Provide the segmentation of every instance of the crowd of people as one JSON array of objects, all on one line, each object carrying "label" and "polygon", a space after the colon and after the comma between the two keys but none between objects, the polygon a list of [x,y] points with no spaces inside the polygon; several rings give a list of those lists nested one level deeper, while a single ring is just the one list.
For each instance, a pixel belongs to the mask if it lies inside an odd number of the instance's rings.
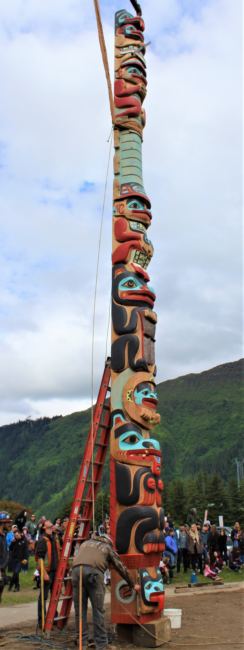
[{"label": "crowd of people", "polygon": [[[234,525],[231,532],[231,548],[227,549],[227,534],[225,528],[218,528],[207,520],[202,524],[190,516],[188,522],[178,526],[174,525],[171,515],[166,518],[164,531],[165,543],[165,550],[162,555],[160,566],[161,571],[166,583],[171,581],[175,572],[180,573],[181,569],[185,573],[190,569],[195,572],[213,577],[219,573],[224,565],[235,571],[239,571],[244,564],[244,530],[237,521]],[[5,568],[5,582],[7,573],[11,575],[7,576],[8,590],[20,591],[20,573],[28,571],[30,555],[35,555],[40,544],[39,540],[44,537],[47,519],[43,515],[37,522],[35,514],[31,514],[28,519],[26,512],[22,511],[15,519],[14,524],[6,526],[9,530],[5,534],[7,564]],[[62,548],[63,539],[68,521],[68,517],[54,519],[52,526],[52,532],[57,540],[58,548]],[[38,566],[33,575],[33,588],[39,588],[39,574]],[[104,532],[110,533],[108,522],[106,521],[97,528],[100,535]],[[109,577],[108,572],[105,576],[105,582],[109,584]]]},{"label": "crowd of people", "polygon": [[[23,511],[15,519],[14,523],[6,517],[6,513],[0,513],[0,601],[5,584],[9,591],[20,591],[20,573],[28,571],[30,554],[35,556],[36,566],[33,577],[33,589],[41,588],[38,600],[38,624],[41,629],[46,610],[46,601],[53,585],[69,517],[57,518],[53,523],[44,516],[37,521],[34,513],[27,519],[27,513]],[[186,523],[176,526],[169,514],[165,519],[164,537],[165,547],[159,565],[165,584],[171,582],[175,573],[191,571],[193,575],[199,572],[211,580],[219,580],[219,574],[224,566],[234,571],[239,571],[244,565],[244,530],[237,521],[233,526],[228,540],[225,527],[217,527],[208,520],[202,523],[195,518],[193,510]],[[76,630],[78,635],[78,616],[79,604],[78,600],[80,567],[82,566],[83,576],[83,601],[87,610],[87,598],[92,601],[93,606],[94,630],[97,624],[97,633],[100,643],[106,642],[106,628],[101,629],[105,585],[109,583],[109,570],[112,565],[124,578],[131,589],[139,590],[141,586],[133,584],[129,573],[112,547],[113,543],[110,537],[109,518],[104,521],[92,535],[90,539],[80,544],[76,544],[82,517],[79,516],[74,541],[74,558],[72,576],[73,592],[76,615]],[[101,602],[97,602],[97,591],[94,586],[99,578]],[[87,629],[85,625],[83,634],[87,635]],[[86,576],[86,566],[90,569]],[[100,583],[103,583],[103,591]]]},{"label": "crowd of people", "polygon": [[[44,538],[47,519],[43,515],[37,522],[35,514],[31,514],[28,519],[27,512],[21,511],[16,517],[13,523],[5,513],[0,513],[0,602],[5,585],[9,591],[20,592],[20,573],[29,571],[29,559],[31,555],[35,556],[39,541]],[[52,525],[52,534],[58,540],[59,548],[62,546],[62,542],[68,520],[68,516],[62,520],[58,517]],[[40,577],[38,563],[33,575],[33,589],[39,588],[40,584]]]},{"label": "crowd of people", "polygon": [[167,519],[165,527],[165,547],[160,564],[160,568],[166,582],[172,581],[174,572],[180,573],[182,568],[185,574],[190,568],[194,573],[198,572],[213,580],[217,579],[224,565],[234,571],[239,571],[244,564],[244,531],[239,522],[235,523],[231,531],[229,549],[227,545],[228,536],[225,528],[218,527],[207,519],[203,524],[198,521],[192,521],[175,527],[169,515]]}]

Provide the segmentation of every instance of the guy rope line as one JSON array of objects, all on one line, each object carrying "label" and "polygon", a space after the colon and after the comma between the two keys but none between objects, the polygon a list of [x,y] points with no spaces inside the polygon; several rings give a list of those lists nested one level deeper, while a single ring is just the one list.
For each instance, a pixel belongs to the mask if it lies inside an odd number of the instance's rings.
[{"label": "guy rope line", "polygon": [[105,182],[101,215],[101,216],[98,245],[96,271],[94,293],[93,311],[92,324],[92,343],[91,366],[91,420],[92,442],[92,504],[93,526],[93,531],[95,531],[95,505],[94,482],[94,460],[93,456],[94,452],[94,437],[93,416],[94,408],[93,404],[94,386],[94,350],[95,328],[96,302],[97,294],[98,278],[100,258],[101,245],[103,225],[105,206],[107,192],[107,188],[109,171],[111,154],[112,144],[112,138],[110,138],[110,142]]},{"label": "guy rope line", "polygon": [[[92,338],[92,366],[91,389],[91,419],[92,441],[92,504],[93,526],[93,530],[95,530],[95,509],[94,504],[95,500],[94,485],[94,440],[93,417],[94,372],[94,348],[95,326],[96,297],[97,295],[98,271],[99,268],[101,241],[105,203],[107,188],[112,142],[111,131],[108,141],[110,140],[110,144],[107,168],[103,201],[99,237],[97,261],[94,295],[93,315]],[[111,116],[112,120],[112,125],[114,125],[114,102],[109,67],[106,47],[100,10],[99,4],[99,0],[94,0],[94,5],[97,25],[98,35],[100,47],[107,83]],[[106,341],[106,349],[107,347],[107,339]]]}]

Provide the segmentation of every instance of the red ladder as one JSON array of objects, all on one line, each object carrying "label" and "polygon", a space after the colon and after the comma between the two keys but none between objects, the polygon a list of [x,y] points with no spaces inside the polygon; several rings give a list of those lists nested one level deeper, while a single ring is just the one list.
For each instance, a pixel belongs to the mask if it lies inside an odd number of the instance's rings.
[{"label": "red ladder", "polygon": [[[104,371],[93,416],[93,421],[87,439],[85,450],[75,491],[69,519],[64,538],[61,555],[56,574],[45,622],[44,632],[50,633],[54,623],[61,629],[66,625],[70,613],[72,602],[72,586],[69,561],[75,541],[81,542],[88,538],[92,513],[93,500],[97,493],[101,478],[109,440],[110,428],[110,402],[108,398],[109,386],[111,375],[110,358],[106,362]],[[79,535],[75,538],[75,528],[82,508],[82,514],[79,529]],[[60,611],[57,610],[60,605]],[[94,458],[92,463],[93,454]]]}]

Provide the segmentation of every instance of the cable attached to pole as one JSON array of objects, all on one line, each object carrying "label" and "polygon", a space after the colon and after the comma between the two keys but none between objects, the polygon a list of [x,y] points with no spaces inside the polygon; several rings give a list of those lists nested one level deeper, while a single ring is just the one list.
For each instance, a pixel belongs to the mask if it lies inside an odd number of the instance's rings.
[{"label": "cable attached to pole", "polygon": [[94,2],[95,11],[98,31],[98,34],[103,63],[107,82],[109,98],[111,118],[114,125],[114,103],[112,87],[109,68],[107,52],[106,47],[103,30],[100,10],[99,5],[99,0],[93,0]]},{"label": "cable attached to pole", "polygon": [[96,302],[97,295],[98,277],[100,258],[101,245],[103,224],[104,215],[108,181],[109,170],[111,154],[112,144],[112,139],[111,137],[109,148],[108,161],[107,165],[105,183],[101,217],[98,246],[97,260],[95,281],[94,296],[93,310],[92,327],[92,344],[91,367],[91,420],[92,442],[92,501],[93,523],[93,531],[95,531],[95,502],[94,479],[94,431],[93,421],[94,409],[93,403],[94,387],[94,350],[95,328]]}]

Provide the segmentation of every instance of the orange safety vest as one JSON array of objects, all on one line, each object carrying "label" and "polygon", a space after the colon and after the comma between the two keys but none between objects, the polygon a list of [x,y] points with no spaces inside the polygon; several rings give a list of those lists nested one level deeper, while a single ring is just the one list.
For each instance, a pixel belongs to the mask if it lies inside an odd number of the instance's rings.
[{"label": "orange safety vest", "polygon": [[[51,541],[49,537],[43,535],[43,538],[46,542],[47,547],[47,551],[44,562],[45,570],[46,568],[47,573],[49,572],[51,567],[52,553],[52,545]],[[57,538],[55,538],[56,548],[57,549],[58,561],[60,558],[60,546],[59,542]],[[38,560],[37,556],[36,559],[37,560]]]}]

